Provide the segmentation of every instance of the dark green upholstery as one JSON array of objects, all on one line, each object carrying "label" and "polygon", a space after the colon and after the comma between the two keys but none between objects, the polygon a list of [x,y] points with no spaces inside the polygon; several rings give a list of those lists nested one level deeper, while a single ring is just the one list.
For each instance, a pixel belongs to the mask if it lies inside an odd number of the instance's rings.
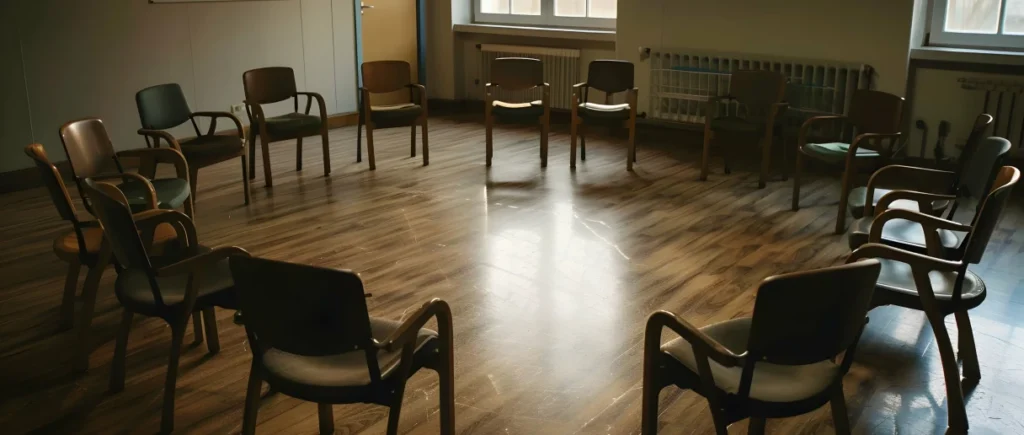
[{"label": "dark green upholstery", "polygon": [[[808,154],[816,157],[827,162],[836,163],[845,161],[848,150],[849,144],[836,142],[830,143],[809,143],[804,146],[804,151]],[[879,152],[863,148],[859,148],[856,153],[856,158],[875,158],[880,156]]]},{"label": "dark green upholstery", "polygon": [[181,151],[188,162],[213,159],[222,156],[234,156],[243,149],[242,139],[235,135],[210,135],[200,136],[180,142]]},{"label": "dark green upholstery", "polygon": [[[928,255],[923,227],[918,223],[902,219],[893,219],[887,223],[883,229],[882,237],[886,244],[910,251]],[[856,220],[851,227],[848,242],[851,250],[855,250],[868,242],[873,217],[865,217]],[[966,233],[939,229],[938,231],[939,239],[944,249],[941,257],[950,259],[966,238]]]},{"label": "dark green upholstery", "polygon": [[587,102],[579,105],[579,116],[584,119],[607,120],[628,120],[630,117],[630,107],[627,103],[609,105]]},{"label": "dark green upholstery", "polygon": [[422,113],[422,106],[410,103],[403,104],[379,106],[371,106],[372,119],[374,123],[394,123],[403,122],[407,123],[419,117]]},{"label": "dark green upholstery", "polygon": [[189,121],[192,113],[181,88],[178,84],[173,83],[149,87],[136,93],[136,102],[143,129],[163,130],[175,127]]},{"label": "dark green upholstery", "polygon": [[528,118],[535,119],[543,116],[544,112],[543,104],[541,100],[523,103],[512,103],[495,100],[493,104],[491,113],[496,117],[503,118],[511,118],[515,119],[524,118]]},{"label": "dark green upholstery", "polygon": [[[190,194],[190,186],[187,180],[176,178],[166,178],[164,179],[156,179],[150,180],[157,197],[158,207],[165,209],[175,209],[182,206],[188,198]],[[118,186],[126,197],[133,212],[139,212],[148,209],[147,197],[145,193],[146,186],[138,182],[127,182]]]},{"label": "dark green upholstery", "polygon": [[269,134],[276,137],[293,137],[319,135],[321,127],[321,119],[316,116],[297,113],[291,113],[274,117],[268,117],[266,120],[267,129]]}]

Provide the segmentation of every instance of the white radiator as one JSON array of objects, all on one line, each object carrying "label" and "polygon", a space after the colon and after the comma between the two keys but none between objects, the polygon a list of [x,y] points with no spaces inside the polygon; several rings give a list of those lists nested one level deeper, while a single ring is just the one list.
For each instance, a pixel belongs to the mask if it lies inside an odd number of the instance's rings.
[{"label": "white radiator", "polygon": [[1017,148],[1011,154],[1018,157],[1024,154],[1024,101],[1021,97],[1024,93],[1024,82],[1017,80],[997,80],[975,77],[963,77],[958,80],[961,88],[967,91],[977,93],[980,101],[980,96],[984,95],[982,108],[978,113],[987,113],[995,117],[991,135],[1003,137],[1017,144]]},{"label": "white radiator", "polygon": [[786,115],[795,125],[808,117],[827,114],[844,114],[848,109],[853,89],[870,89],[874,71],[869,65],[826,61],[791,59],[772,56],[720,53],[704,53],[687,50],[674,51],[666,50],[651,50],[651,72],[650,117],[658,120],[687,123],[704,123],[705,103],[710,96],[722,96],[728,94],[732,71],[741,70],[769,70],[781,73],[788,79],[785,101],[791,105]]},{"label": "white radiator", "polygon": [[[494,59],[502,57],[528,57],[542,60],[544,67],[544,79],[550,86],[551,108],[569,109],[571,105],[572,86],[580,81],[580,50],[572,49],[490,44],[481,44],[476,46],[480,51],[479,73],[476,82],[481,89],[489,81],[491,66]],[[516,91],[500,90],[496,92],[495,98],[501,100],[523,102],[541,99],[543,90],[539,89]]]}]

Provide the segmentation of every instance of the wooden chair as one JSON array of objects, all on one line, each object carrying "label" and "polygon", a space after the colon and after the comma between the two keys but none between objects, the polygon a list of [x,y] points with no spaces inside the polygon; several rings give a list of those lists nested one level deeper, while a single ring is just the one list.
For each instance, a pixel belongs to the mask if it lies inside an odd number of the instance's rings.
[{"label": "wooden chair", "polygon": [[[835,233],[840,234],[845,231],[845,223],[848,200],[856,171],[870,163],[885,163],[891,156],[893,148],[900,138],[901,119],[903,110],[903,98],[883,92],[870,90],[857,90],[853,95],[847,115],[820,116],[808,119],[802,126],[799,133],[793,187],[792,210],[799,210],[800,183],[804,156],[832,164],[844,166]],[[832,142],[812,143],[808,142],[813,129],[827,123],[842,123],[843,128],[837,130],[848,137],[849,126],[857,133],[850,142]]]},{"label": "wooden chair", "polygon": [[[269,153],[269,143],[295,139],[296,143],[296,171],[302,171],[302,143],[304,137],[321,135],[324,175],[328,176],[331,171],[329,152],[328,119],[324,97],[317,93],[297,91],[293,69],[286,67],[267,67],[246,71],[243,75],[246,108],[250,123],[249,146],[249,179],[255,178],[255,143],[257,135],[260,139],[265,181],[267,187],[272,187],[272,177]],[[262,105],[284,101],[290,99],[294,99],[294,112],[278,116],[267,117]],[[299,96],[307,97],[304,113],[299,112]],[[314,99],[318,104],[319,116],[310,115]]]},{"label": "wooden chair", "polygon": [[[274,391],[318,404],[321,434],[334,434],[332,404],[371,403],[390,407],[387,434],[396,435],[406,380],[421,368],[430,368],[438,373],[440,380],[440,434],[454,435],[454,388],[452,319],[449,305],[438,298],[427,302],[403,323],[369,316],[362,282],[355,273],[256,258],[236,257],[230,260],[230,267],[239,289],[239,302],[253,356],[245,403],[242,434],[255,434],[262,382],[267,382]],[[437,319],[439,332],[423,328],[432,317]]]},{"label": "wooden chair", "polygon": [[[674,314],[666,311],[655,312],[648,320],[645,334],[642,409],[642,435],[657,434],[659,392],[669,384],[692,390],[708,399],[717,434],[727,434],[727,425],[750,417],[750,433],[764,434],[765,419],[790,417],[808,413],[830,402],[837,434],[847,434],[850,430],[841,381],[852,363],[858,340],[864,327],[873,289],[880,270],[880,262],[868,260],[829,268],[770,277],[762,283],[758,292],[752,317],[733,319],[698,329]],[[680,336],[662,345],[661,334],[666,327]]]},{"label": "wooden chair", "polygon": [[[618,60],[595,60],[589,64],[587,81],[574,85],[572,94],[570,168],[576,169],[577,135],[580,140],[580,159],[586,161],[585,134],[587,125],[607,125],[616,127],[625,125],[628,129],[627,170],[632,171],[636,158],[635,135],[637,108],[638,88],[634,87],[634,65],[630,62]],[[605,93],[605,103],[601,104],[588,102],[591,88]],[[612,104],[612,95],[626,91],[626,103]]]},{"label": "wooden chair", "polygon": [[[987,296],[986,285],[980,277],[968,269],[969,265],[979,263],[1009,199],[1011,188],[1019,182],[1020,170],[1009,166],[1001,168],[973,224],[965,225],[922,213],[904,209],[887,210],[877,217],[871,229],[870,242],[851,253],[851,260],[874,258],[881,260],[882,268],[872,302],[873,307],[891,305],[923,311],[934,333],[944,374],[947,394],[949,428],[955,433],[965,433],[969,429],[958,364],[944,321],[946,316],[954,313],[958,332],[959,356],[963,364],[963,375],[970,382],[977,382],[981,375],[973,333],[968,311],[980,305]],[[961,255],[955,261],[940,258],[934,255],[924,255],[882,244],[882,232],[885,225],[896,219],[912,220],[925,228],[929,253],[940,249],[939,229],[968,232],[966,243],[958,250]]]},{"label": "wooden chair", "polygon": [[[86,179],[83,184],[119,267],[114,289],[116,297],[124,308],[112,363],[110,390],[115,393],[124,390],[127,343],[134,314],[163,319],[170,327],[172,335],[168,368],[165,382],[161,426],[161,433],[170,433],[173,428],[175,390],[180,352],[189,316],[201,313],[204,319],[207,345],[211,354],[217,353],[220,349],[214,307],[233,309],[236,305],[234,285],[226,259],[232,255],[248,255],[242,248],[234,247],[211,249],[199,246],[194,225],[188,217],[178,212],[167,210],[154,210],[133,216],[125,205],[127,200],[121,191],[112,184]],[[147,247],[155,228],[162,224],[169,224],[175,228],[179,242],[183,244],[184,255],[156,263],[151,260]]]},{"label": "wooden chair", "polygon": [[[374,129],[401,126],[411,126],[410,157],[416,157],[416,126],[422,126],[422,157],[424,166],[429,165],[428,110],[426,90],[423,85],[413,83],[411,77],[411,68],[408,62],[393,60],[362,63],[361,68],[364,85],[359,88],[360,98],[359,124],[357,128],[357,162],[362,162],[362,127],[366,127],[367,148],[370,170],[376,170],[373,135]],[[408,88],[410,97],[408,103],[389,105],[372,105],[371,94],[397,92]]]},{"label": "wooden chair", "polygon": [[[173,83],[149,87],[136,93],[136,102],[142,126],[138,133],[145,138],[147,145],[159,148],[161,140],[183,154],[189,165],[191,193],[194,200],[196,194],[198,173],[201,168],[236,158],[241,158],[244,201],[247,206],[250,201],[248,170],[243,129],[240,121],[229,112],[192,112],[179,84]],[[170,133],[164,131],[181,125],[189,121],[194,129],[196,137],[178,142]],[[216,134],[219,117],[232,121],[236,133],[223,135]],[[205,134],[201,133],[196,118],[203,117],[210,119],[209,129]]]},{"label": "wooden chair", "polygon": [[[548,145],[548,138],[550,127],[550,85],[544,82],[543,64],[539,59],[510,57],[512,58],[498,58],[493,61],[491,68],[491,81],[486,84],[485,109],[486,137],[486,166],[491,166],[493,154],[493,125],[495,119],[515,122],[539,121],[541,131],[540,146],[541,167],[547,167]],[[538,88],[542,88],[542,100],[518,103],[497,100],[494,95],[497,90],[522,91]]]},{"label": "wooden chair", "polygon": [[[765,188],[770,167],[772,145],[776,120],[788,106],[784,101],[787,85],[785,76],[777,72],[757,70],[742,70],[731,73],[729,95],[709,98],[706,104],[702,163],[700,179],[706,182],[709,170],[712,139],[747,140],[757,137],[757,146],[761,152],[761,166],[759,182],[759,188]],[[725,173],[730,173],[729,154],[731,150],[723,150]],[[723,104],[726,108],[726,114],[720,114]]]},{"label": "wooden chair", "polygon": [[[904,188],[908,190],[885,190],[876,205],[864,204],[862,212],[865,216],[853,222],[849,235],[849,243],[852,250],[868,242],[874,218],[889,209],[905,209],[920,212],[938,217],[945,210],[945,220],[953,220],[959,204],[967,200],[981,201],[988,192],[1006,156],[1012,147],[1008,139],[991,137],[970,148],[970,152],[962,156],[956,172],[892,165],[884,167],[875,173],[869,181],[865,195],[878,196],[876,185]],[[902,219],[887,222],[880,238],[885,244],[928,255],[925,229],[916,222]],[[930,254],[947,259],[956,259],[963,255],[958,252],[967,238],[965,233],[939,229],[939,248]],[[977,212],[972,219],[979,218]]]},{"label": "wooden chair", "polygon": [[[847,200],[847,206],[854,218],[859,219],[865,216],[871,217],[873,208],[883,196],[895,189],[907,189],[954,196],[961,187],[960,182],[967,164],[972,158],[975,151],[982,143],[985,138],[985,133],[994,120],[991,115],[981,114],[977,118],[953,171],[934,171],[922,168],[899,165],[886,166],[873,174],[867,186],[853,188]],[[935,200],[928,206],[933,210],[942,210],[951,211],[950,207],[953,201],[947,200]],[[919,210],[914,202],[901,201],[893,206],[908,206],[913,210]],[[984,176],[988,177],[999,166],[994,164]],[[873,192],[871,204],[866,200],[869,188]],[[982,191],[975,191],[976,196]]]},{"label": "wooden chair", "polygon": [[[83,199],[86,208],[92,211],[90,202],[83,190],[83,180],[88,177],[97,180],[113,179],[121,181],[125,170],[122,159],[137,159],[139,163],[139,173],[148,178],[149,183],[127,182],[119,186],[133,211],[142,211],[148,209],[150,205],[147,195],[150,189],[154,189],[159,208],[169,209],[184,208],[186,214],[194,218],[193,204],[187,164],[181,153],[171,148],[148,148],[119,151],[115,152],[110,138],[102,121],[96,118],[88,118],[67,123],[60,128],[60,134],[68,159],[73,177]],[[176,170],[176,178],[154,178],[156,165],[161,162],[173,164]]]},{"label": "wooden chair", "polygon": [[[77,348],[73,364],[75,372],[85,372],[88,368],[90,339],[89,335],[100,280],[106,267],[110,264],[110,247],[103,244],[103,232],[96,221],[81,219],[58,170],[49,160],[42,144],[32,144],[25,148],[25,152],[34,162],[61,218],[71,223],[72,230],[57,237],[53,245],[54,252],[59,259],[69,263],[60,311],[60,330],[70,330],[74,324],[75,298],[81,266],[89,269],[81,293],[83,307],[77,322],[76,341]],[[176,238],[173,229],[168,226],[160,226],[155,232],[153,243],[158,247]],[[157,209],[155,192],[148,190],[143,192],[151,209]],[[123,180],[144,183],[145,179],[140,175],[133,173],[123,173]]]}]

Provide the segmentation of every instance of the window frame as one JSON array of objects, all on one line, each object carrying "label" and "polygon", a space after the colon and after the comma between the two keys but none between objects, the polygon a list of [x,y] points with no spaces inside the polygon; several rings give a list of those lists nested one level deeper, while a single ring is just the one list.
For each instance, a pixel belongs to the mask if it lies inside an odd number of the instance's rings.
[{"label": "window frame", "polygon": [[997,34],[955,32],[946,32],[945,27],[949,0],[932,0],[930,27],[928,45],[950,46],[979,49],[991,49],[1024,50],[1024,34],[1004,34],[1005,14],[1008,0],[1000,0],[999,15],[997,19]]},{"label": "window frame", "polygon": [[582,28],[612,30],[616,29],[616,19],[604,18],[555,16],[555,0],[541,0],[541,13],[537,15],[483,13],[481,9],[481,0],[470,0],[473,4],[473,23],[525,26],[555,28]]}]

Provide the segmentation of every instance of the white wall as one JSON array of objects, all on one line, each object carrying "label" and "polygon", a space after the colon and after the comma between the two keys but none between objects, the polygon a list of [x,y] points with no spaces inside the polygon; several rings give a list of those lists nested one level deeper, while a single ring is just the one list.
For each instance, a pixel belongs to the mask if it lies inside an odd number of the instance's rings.
[{"label": "white wall", "polygon": [[[65,121],[93,116],[102,118],[119,150],[141,146],[134,92],[151,85],[176,81],[182,86],[193,110],[225,111],[245,98],[240,77],[245,70],[266,66],[289,66],[295,70],[298,88],[323,94],[330,114],[356,111],[353,0],[285,0],[273,1],[149,4],[147,0],[74,1],[70,0],[4,0],[5,32],[13,33],[13,43],[6,35],[0,47],[4,95],[4,132],[0,142],[0,172],[30,166],[20,150],[31,141],[42,142],[55,161],[64,159],[57,131]],[[18,81],[24,91],[9,102],[6,94],[16,91]],[[20,112],[31,116],[31,123],[15,118]],[[181,128],[175,133],[192,134],[190,128]]]}]

